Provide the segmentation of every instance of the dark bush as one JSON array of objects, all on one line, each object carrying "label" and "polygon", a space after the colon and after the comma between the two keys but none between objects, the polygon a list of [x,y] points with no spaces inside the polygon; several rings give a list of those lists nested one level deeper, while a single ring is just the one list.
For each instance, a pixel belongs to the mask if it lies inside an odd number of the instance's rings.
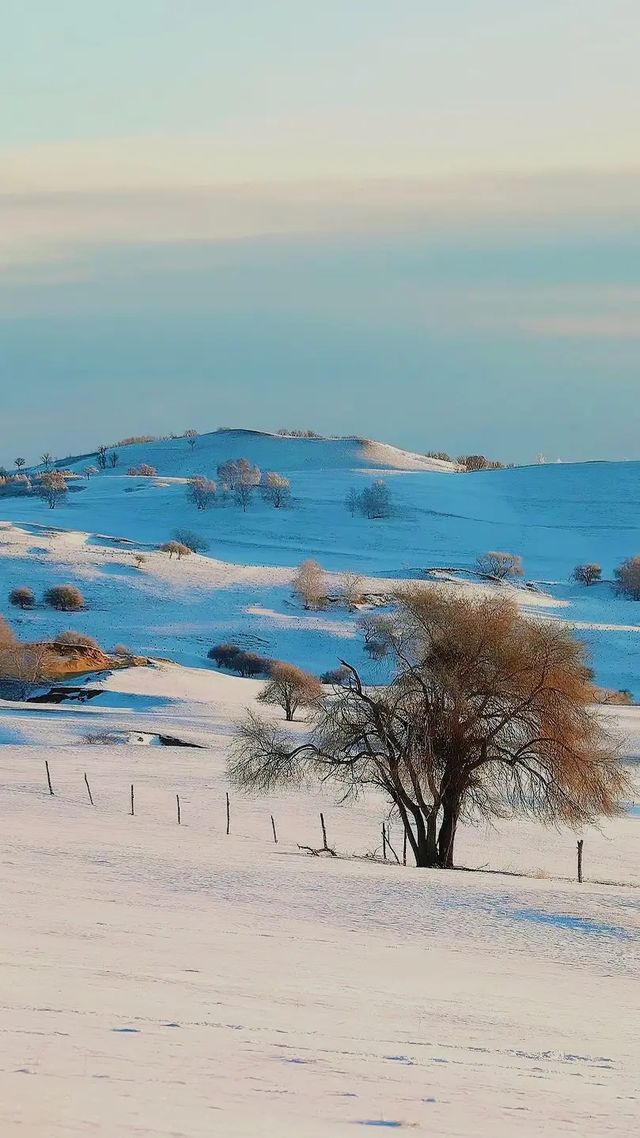
[{"label": "dark bush", "polygon": [[44,595],[44,603],[48,606],[63,611],[77,611],[85,608],[85,602],[82,594],[76,586],[70,585],[60,585],[49,588]]}]

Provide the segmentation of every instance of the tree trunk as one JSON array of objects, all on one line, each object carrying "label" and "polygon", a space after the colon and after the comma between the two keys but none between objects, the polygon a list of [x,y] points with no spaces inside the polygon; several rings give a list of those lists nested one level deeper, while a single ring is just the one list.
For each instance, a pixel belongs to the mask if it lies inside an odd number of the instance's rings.
[{"label": "tree trunk", "polygon": [[425,817],[420,811],[416,811],[414,815],[416,826],[416,833],[412,845],[417,867],[421,868],[436,867],[439,863],[438,847],[436,838],[437,830],[437,814],[433,813]]},{"label": "tree trunk", "polygon": [[458,799],[447,801],[445,799],[443,810],[443,818],[438,837],[438,863],[443,868],[453,868],[454,864],[453,856],[456,831],[459,816],[460,806]]}]

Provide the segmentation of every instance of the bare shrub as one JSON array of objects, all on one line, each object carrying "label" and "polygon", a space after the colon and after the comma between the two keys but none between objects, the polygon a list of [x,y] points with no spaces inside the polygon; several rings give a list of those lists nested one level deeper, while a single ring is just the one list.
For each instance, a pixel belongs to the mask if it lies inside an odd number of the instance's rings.
[{"label": "bare shrub", "polygon": [[44,603],[48,606],[63,611],[79,611],[85,607],[85,600],[80,590],[74,585],[66,584],[51,587],[45,592],[44,599]]},{"label": "bare shrub", "polygon": [[634,556],[628,558],[617,567],[614,572],[616,591],[620,594],[634,600],[640,600],[640,556]]},{"label": "bare shrub", "polygon": [[23,610],[32,608],[36,605],[35,596],[32,589],[26,586],[20,586],[11,590],[9,597],[10,604]]},{"label": "bare shrub", "polygon": [[288,505],[290,500],[290,481],[284,476],[276,472],[270,471],[263,474],[261,482],[263,497],[277,509],[282,508]]},{"label": "bare shrub", "polygon": [[200,535],[189,529],[185,528],[175,528],[171,537],[181,545],[188,547],[191,552],[198,553],[206,552],[209,548],[209,542]]},{"label": "bare shrub", "polygon": [[138,554],[134,554],[134,561],[137,567],[137,568],[141,569],[146,564],[147,560],[146,556],[140,553],[136,553]]},{"label": "bare shrub", "polygon": [[42,474],[39,479],[37,486],[38,492],[40,496],[47,504],[50,509],[55,509],[60,502],[66,497],[68,490],[67,482],[62,472],[58,471],[49,471]]},{"label": "bare shrub", "polygon": [[241,650],[238,645],[230,643],[224,643],[215,646],[210,649],[208,653],[208,658],[214,661],[218,667],[230,668],[230,662]]},{"label": "bare shrub", "polygon": [[126,472],[130,476],[153,477],[157,476],[157,469],[151,465],[144,463],[139,465],[130,467]]},{"label": "bare shrub", "polygon": [[318,562],[310,559],[302,563],[296,572],[292,583],[293,593],[301,602],[305,609],[322,609],[326,607],[327,601],[327,583],[326,574]]},{"label": "bare shrub", "polygon": [[216,482],[208,479],[202,475],[196,475],[188,480],[187,487],[187,497],[190,502],[195,505],[197,509],[203,511],[207,509],[215,503],[217,491],[217,486]]},{"label": "bare shrub", "polygon": [[572,574],[572,578],[575,582],[583,584],[588,587],[600,581],[602,576],[602,571],[600,565],[596,563],[585,563],[576,566]]},{"label": "bare shrub", "polygon": [[82,648],[86,647],[95,649],[99,648],[97,640],[88,634],[70,629],[59,632],[55,637],[54,644],[63,646],[80,647]]},{"label": "bare shrub", "polygon": [[587,674],[584,647],[565,626],[529,620],[514,604],[495,597],[471,597],[412,589],[399,595],[396,617],[388,624],[388,640],[396,675],[387,687],[365,688],[355,668],[348,686],[338,689],[315,710],[312,729],[303,737],[293,736],[250,711],[238,730],[228,771],[234,785],[259,792],[316,779],[337,781],[343,795],[358,794],[364,787],[379,786],[399,815],[417,865],[451,867],[454,863],[454,842],[460,817],[481,818],[522,814],[544,821],[579,826],[618,812],[629,787],[620,757],[592,707],[593,689]]},{"label": "bare shrub", "polygon": [[191,555],[192,551],[188,546],[176,540],[171,540],[159,546],[159,551],[168,553],[171,560],[175,554],[180,561],[183,557]]},{"label": "bare shrub", "polygon": [[273,661],[270,670],[270,679],[258,697],[259,702],[281,707],[285,714],[286,721],[293,721],[296,712],[301,706],[310,707],[317,705],[323,697],[322,685],[318,679],[292,664],[281,661]]},{"label": "bare shrub", "polygon": [[346,606],[349,610],[353,610],[363,601],[363,580],[361,576],[352,572],[346,572],[341,576],[340,583],[340,589],[342,597]]},{"label": "bare shrub", "polygon": [[121,740],[119,736],[104,730],[98,732],[88,733],[82,736],[82,740],[85,744],[92,745],[102,745],[107,746],[120,744]]},{"label": "bare shrub", "polygon": [[124,644],[119,643],[114,646],[113,654],[118,657],[131,657],[133,654],[130,648]]},{"label": "bare shrub", "polygon": [[376,519],[384,519],[390,517],[393,511],[390,492],[385,482],[381,479],[377,479],[358,493],[355,489],[351,489],[347,494],[345,501],[346,508],[353,514],[359,513],[371,520]]},{"label": "bare shrub", "polygon": [[490,551],[478,557],[475,567],[477,574],[483,577],[502,582],[510,578],[523,576],[522,558],[510,553],[495,551]]},{"label": "bare shrub", "polygon": [[325,672],[319,677],[322,684],[339,687],[346,685],[349,681],[352,674],[350,670],[346,665],[343,664],[338,667]]}]

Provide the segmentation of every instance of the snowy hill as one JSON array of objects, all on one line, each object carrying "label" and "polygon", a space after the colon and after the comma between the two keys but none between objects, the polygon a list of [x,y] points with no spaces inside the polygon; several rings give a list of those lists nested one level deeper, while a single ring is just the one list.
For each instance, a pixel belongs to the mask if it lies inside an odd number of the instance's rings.
[{"label": "snowy hill", "polygon": [[[120,461],[116,470],[145,463],[154,466],[161,476],[186,477],[203,472],[214,473],[218,464],[228,459],[246,457],[265,470],[277,470],[285,473],[314,470],[387,468],[391,469],[452,472],[456,465],[398,449],[387,444],[355,437],[335,438],[290,436],[243,429],[225,429],[197,436],[192,447],[186,438],[169,439],[143,443],[136,443],[117,448]],[[84,455],[77,459],[65,459],[64,466],[80,471],[88,464],[91,456]]]},{"label": "snowy hill", "polygon": [[[470,474],[455,473],[445,464],[360,439],[305,439],[246,431],[220,431],[198,437],[192,448],[185,438],[121,447],[117,466],[76,482],[66,501],[51,512],[39,498],[4,498],[0,504],[0,517],[12,527],[0,533],[0,610],[24,636],[49,636],[70,624],[98,637],[107,648],[122,640],[137,652],[171,658],[191,666],[206,666],[206,651],[216,640],[235,638],[316,671],[327,670],[345,652],[375,680],[377,674],[363,655],[355,615],[340,611],[309,615],[293,604],[289,585],[295,565],[312,556],[332,573],[356,572],[387,592],[395,582],[425,578],[425,571],[440,567],[469,587],[480,587],[472,572],[478,555],[489,549],[507,550],[523,557],[526,580],[535,588],[513,591],[521,604],[575,624],[590,646],[600,684],[640,692],[640,605],[616,596],[611,587],[614,568],[621,560],[640,551],[640,463],[602,463],[529,467]],[[291,480],[291,508],[275,509],[256,494],[245,513],[230,501],[200,513],[186,498],[186,478],[197,472],[215,479],[218,462],[243,455],[263,469],[281,470]],[[60,580],[77,582],[87,597],[87,610],[69,621],[42,607],[22,613],[8,606],[9,588],[27,583],[39,594]],[[361,489],[375,477],[385,478],[394,510],[388,519],[353,518],[344,505],[348,490]],[[209,543],[208,553],[177,564],[156,550],[179,527],[189,527]],[[604,582],[587,590],[568,581],[573,567],[584,560],[602,564]],[[145,462],[158,470],[158,477],[131,477],[126,471]],[[144,571],[137,570],[132,556],[137,549],[147,557]],[[68,464],[80,473],[91,460],[84,456]]]}]

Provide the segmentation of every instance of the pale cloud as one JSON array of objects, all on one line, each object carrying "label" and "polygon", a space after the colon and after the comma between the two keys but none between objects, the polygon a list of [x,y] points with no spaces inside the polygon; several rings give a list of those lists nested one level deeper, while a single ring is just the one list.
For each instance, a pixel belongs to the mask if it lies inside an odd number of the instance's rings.
[{"label": "pale cloud", "polygon": [[560,316],[523,320],[520,325],[522,330],[535,336],[546,339],[609,339],[617,341],[622,340],[640,340],[640,307],[636,316],[618,317],[610,315],[595,315],[589,318],[570,316]]},{"label": "pale cloud", "polygon": [[163,244],[234,241],[270,237],[424,232],[455,237],[461,228],[481,240],[486,233],[506,234],[586,226],[596,235],[599,229],[617,230],[640,222],[640,170],[605,174],[586,172],[527,175],[484,175],[414,179],[313,180],[177,186],[158,184],[144,187],[41,190],[11,189],[12,176],[5,177],[0,190],[0,266],[8,267],[81,258],[87,247],[129,244]]}]

